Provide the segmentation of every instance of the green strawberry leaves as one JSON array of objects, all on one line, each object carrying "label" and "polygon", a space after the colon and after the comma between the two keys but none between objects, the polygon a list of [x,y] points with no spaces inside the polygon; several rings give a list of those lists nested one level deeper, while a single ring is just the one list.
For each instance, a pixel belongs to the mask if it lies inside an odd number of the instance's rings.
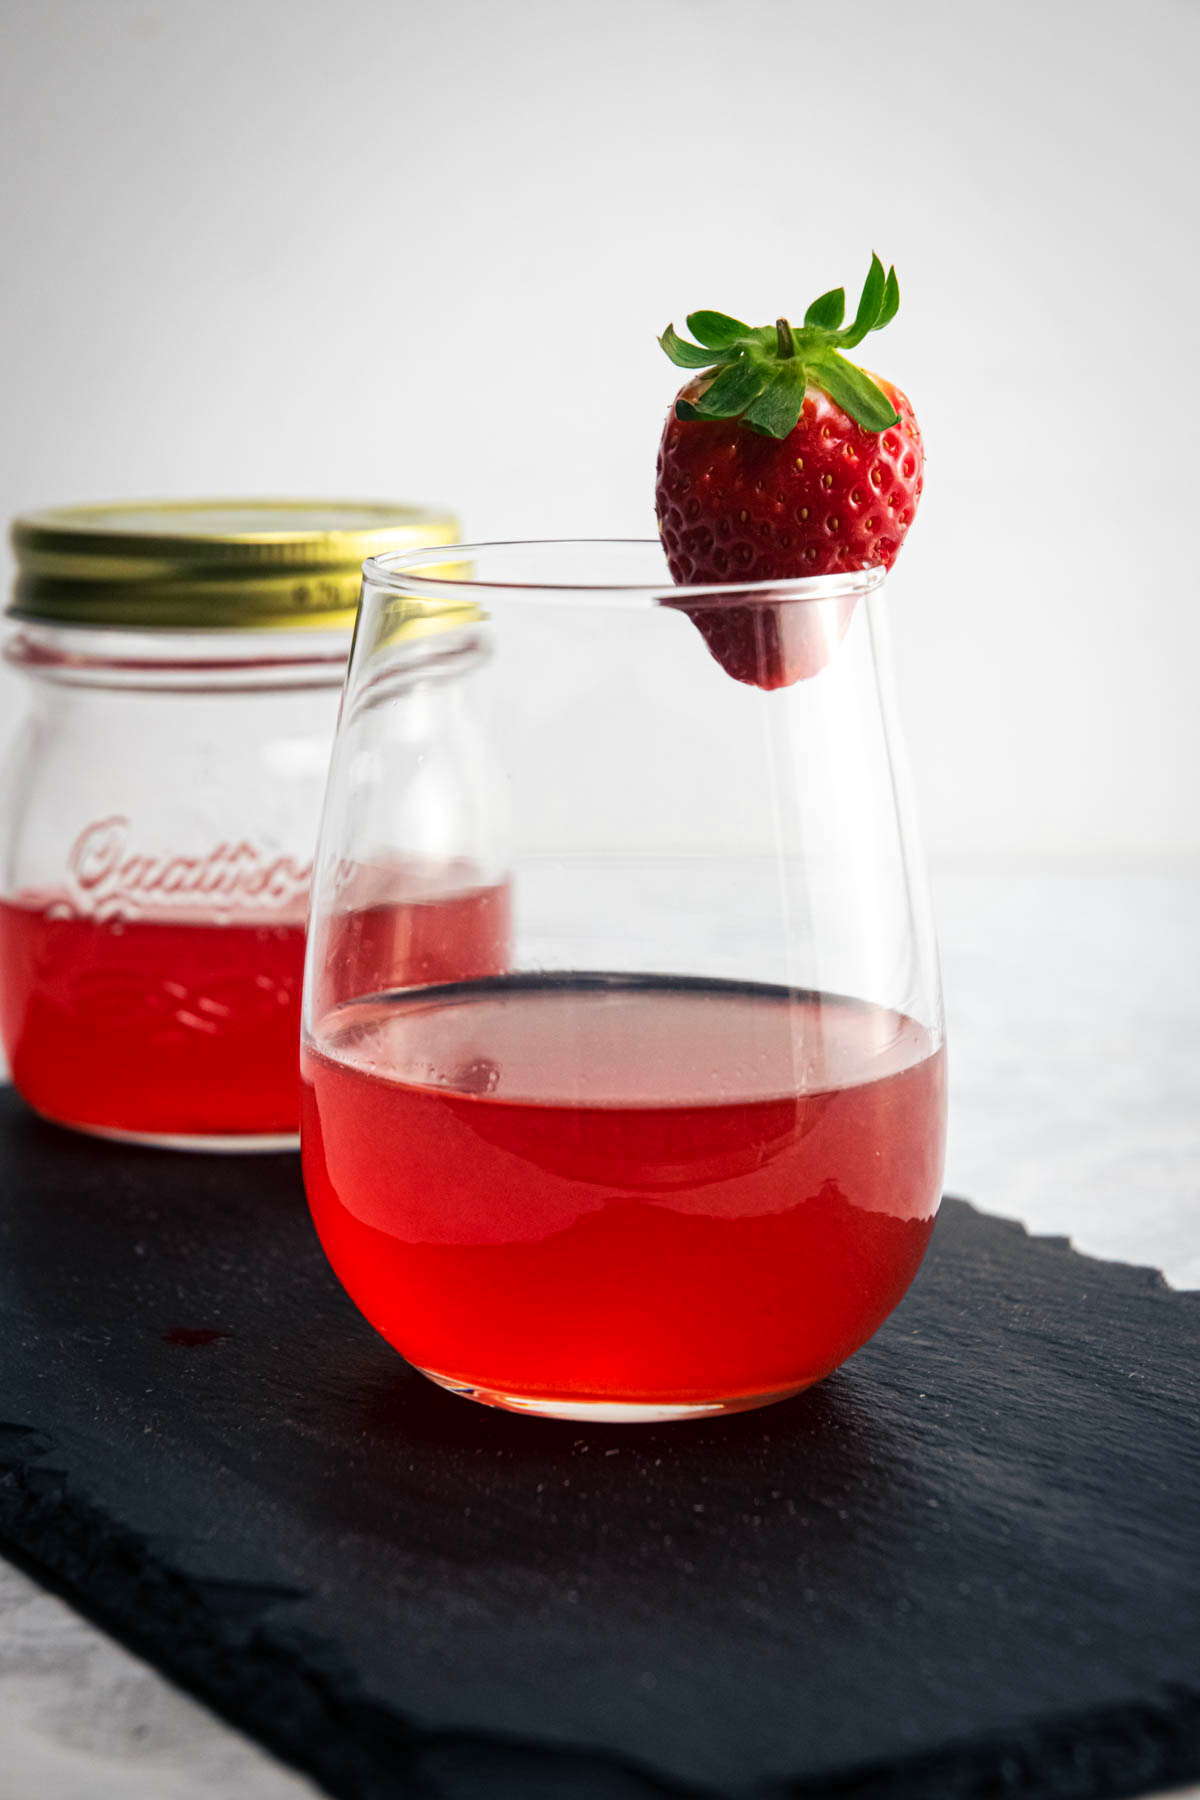
[{"label": "green strawberry leaves", "polygon": [[742,424],[763,435],[779,439],[788,436],[798,423],[803,409],[806,387],[801,367],[782,368],[741,415]]},{"label": "green strawberry leaves", "polygon": [[866,430],[881,432],[896,424],[899,416],[890,400],[867,374],[834,350],[823,356],[815,366],[815,381],[834,401]]},{"label": "green strawberry leaves", "polygon": [[881,329],[893,320],[898,310],[900,299],[898,283],[894,268],[891,267],[886,278],[883,304],[875,322],[874,329]]},{"label": "green strawberry leaves", "polygon": [[668,326],[658,340],[668,357],[679,367],[696,369],[710,367],[725,359],[718,350],[689,343],[678,335],[672,326]]},{"label": "green strawberry leaves", "polygon": [[854,320],[850,327],[838,334],[838,341],[844,347],[852,347],[861,341],[875,326],[881,310],[887,280],[881,261],[874,253],[863,288]]},{"label": "green strawberry leaves", "polygon": [[689,329],[700,344],[716,349],[724,349],[734,344],[739,338],[750,335],[751,328],[739,321],[717,312],[701,311],[688,315],[686,322]]},{"label": "green strawberry leaves", "polygon": [[696,342],[690,343],[668,325],[658,342],[677,367],[716,371],[713,381],[693,400],[677,400],[676,417],[689,421],[736,418],[750,430],[778,439],[786,437],[798,423],[808,385],[822,389],[867,431],[881,432],[898,421],[895,408],[871,377],[841,354],[890,322],[899,307],[899,290],[894,268],[889,269],[873,254],[852,323],[844,327],[845,293],[841,288],[828,291],[809,306],[799,329],[780,318],[774,326],[755,328],[720,312],[702,311],[689,314],[686,322]]},{"label": "green strawberry leaves", "polygon": [[845,291],[841,288],[830,291],[820,297],[810,305],[806,312],[804,322],[806,326],[834,330],[841,326],[845,311]]},{"label": "green strawberry leaves", "polygon": [[734,417],[743,412],[762,392],[767,380],[767,371],[758,361],[740,360],[723,367],[697,404],[704,416],[712,418]]}]

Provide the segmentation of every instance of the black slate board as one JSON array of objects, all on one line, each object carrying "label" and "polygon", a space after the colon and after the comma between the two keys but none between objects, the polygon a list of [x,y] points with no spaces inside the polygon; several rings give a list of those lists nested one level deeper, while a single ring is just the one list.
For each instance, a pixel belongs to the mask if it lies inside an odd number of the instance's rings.
[{"label": "black slate board", "polygon": [[448,1397],[413,1375],[355,1314],[328,1272],[307,1221],[295,1158],[194,1159],[108,1147],[37,1123],[6,1093],[0,1106],[0,1529],[5,1545],[114,1632],[339,1796],[509,1800],[644,1800],[644,1796],[898,1800],[1124,1796],[1200,1774],[1200,1437],[1193,1386],[1200,1298],[1171,1293],[1152,1272],[1092,1261],[951,1200],[926,1267],[904,1307],[848,1368],[795,1402],[705,1424],[597,1429],[509,1417]]}]

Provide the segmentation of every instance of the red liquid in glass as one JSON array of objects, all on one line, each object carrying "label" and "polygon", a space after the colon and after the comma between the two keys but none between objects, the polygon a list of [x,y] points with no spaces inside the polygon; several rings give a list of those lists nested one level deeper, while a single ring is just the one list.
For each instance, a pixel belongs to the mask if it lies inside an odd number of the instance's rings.
[{"label": "red liquid in glass", "polygon": [[867,1339],[905,1293],[927,1247],[939,1194],[944,1124],[944,1057],[915,1021],[856,1001],[720,982],[569,976],[520,977],[342,1008],[324,1023],[321,1049],[304,1051],[304,1166],[315,1222],[335,1270],[367,1318],[410,1362],[444,1379],[506,1397],[666,1404],[734,1403],[801,1388],[827,1374]]},{"label": "red liquid in glass", "polygon": [[[35,902],[0,902],[0,1029],[15,1086],[32,1106],[51,1119],[99,1131],[178,1137],[269,1136],[296,1133],[299,1124],[298,1053],[305,933],[301,920],[102,919],[64,915],[64,907]],[[351,969],[364,945],[370,945],[383,986],[493,974],[507,958],[507,900],[503,888],[489,888],[336,914],[329,925],[335,956],[342,937]]]}]

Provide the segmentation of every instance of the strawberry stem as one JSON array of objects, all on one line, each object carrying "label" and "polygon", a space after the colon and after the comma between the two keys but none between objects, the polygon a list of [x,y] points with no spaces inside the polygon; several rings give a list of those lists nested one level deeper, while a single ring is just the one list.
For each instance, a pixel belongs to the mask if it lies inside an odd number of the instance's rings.
[{"label": "strawberry stem", "polygon": [[896,408],[870,376],[841,353],[856,346],[870,331],[882,329],[894,317],[900,301],[894,269],[885,270],[879,258],[873,255],[854,319],[844,327],[845,295],[841,288],[826,292],[810,305],[798,329],[782,316],[772,326],[750,327],[729,316],[709,311],[690,314],[687,322],[698,342],[690,343],[668,326],[658,342],[677,367],[712,371],[712,379],[690,399],[679,396],[675,415],[686,422],[738,418],[747,428],[778,439],[788,435],[801,415],[806,387],[821,388],[867,431],[880,432],[897,422]]}]

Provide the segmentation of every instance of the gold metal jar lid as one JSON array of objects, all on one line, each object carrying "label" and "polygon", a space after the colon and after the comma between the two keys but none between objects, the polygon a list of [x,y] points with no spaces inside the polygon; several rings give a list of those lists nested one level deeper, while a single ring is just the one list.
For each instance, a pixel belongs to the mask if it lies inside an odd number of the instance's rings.
[{"label": "gold metal jar lid", "polygon": [[353,623],[364,559],[382,553],[457,542],[460,535],[457,519],[448,511],[386,502],[323,500],[220,499],[189,501],[122,503],[46,509],[17,517],[11,531],[18,573],[9,615],[19,619],[78,626],[102,625],[146,629],[345,629]]}]

